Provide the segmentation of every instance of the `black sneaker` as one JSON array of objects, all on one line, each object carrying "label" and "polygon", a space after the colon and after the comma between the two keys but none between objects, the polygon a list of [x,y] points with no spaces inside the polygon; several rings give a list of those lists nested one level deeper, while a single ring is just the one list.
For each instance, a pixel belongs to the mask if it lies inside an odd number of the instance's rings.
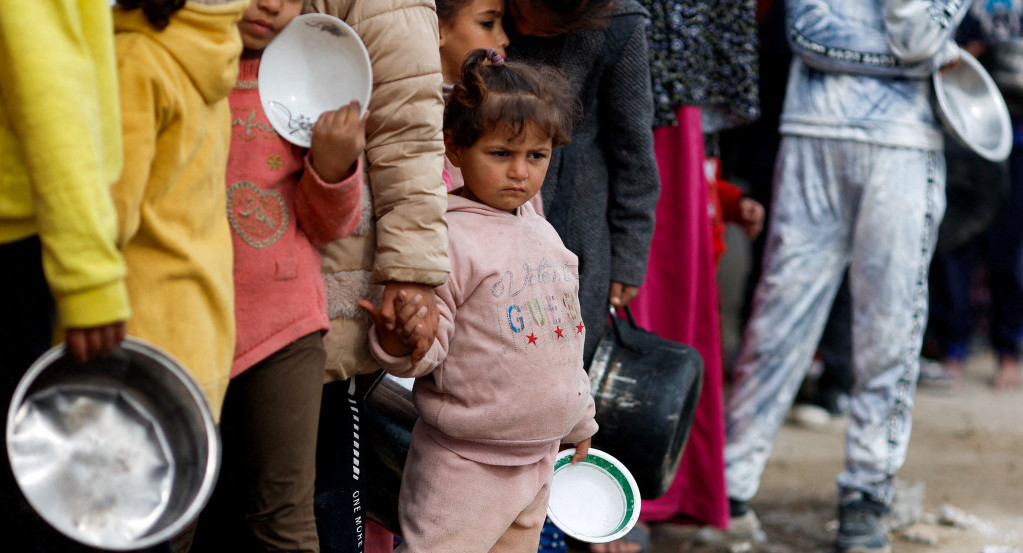
[{"label": "black sneaker", "polygon": [[845,416],[849,412],[851,400],[849,394],[835,390],[826,390],[818,393],[815,398],[814,403],[826,410],[833,418]]},{"label": "black sneaker", "polygon": [[836,539],[836,548],[839,553],[890,553],[891,549],[886,531],[880,523],[880,518],[887,512],[887,508],[882,504],[865,498],[855,500],[839,505],[839,527]]}]

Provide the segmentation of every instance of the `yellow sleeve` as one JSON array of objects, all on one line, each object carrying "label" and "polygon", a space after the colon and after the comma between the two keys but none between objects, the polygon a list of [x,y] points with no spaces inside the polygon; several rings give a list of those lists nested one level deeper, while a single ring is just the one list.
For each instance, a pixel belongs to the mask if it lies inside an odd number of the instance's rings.
[{"label": "yellow sleeve", "polygon": [[124,146],[124,166],[120,178],[111,190],[118,218],[118,245],[122,247],[129,242],[138,230],[140,222],[140,212],[155,156],[157,135],[159,131],[157,97],[158,85],[145,61],[133,58],[132,53],[142,48],[137,41],[128,40],[117,43],[118,65],[118,76],[121,106],[122,139]]},{"label": "yellow sleeve", "polygon": [[108,188],[119,172],[121,159],[110,11],[107,0],[0,0],[0,95],[29,177],[37,226],[43,245],[44,271],[57,303],[58,315],[65,326],[78,327],[96,326],[126,319],[129,310],[124,280],[125,268],[114,242],[116,220]]}]

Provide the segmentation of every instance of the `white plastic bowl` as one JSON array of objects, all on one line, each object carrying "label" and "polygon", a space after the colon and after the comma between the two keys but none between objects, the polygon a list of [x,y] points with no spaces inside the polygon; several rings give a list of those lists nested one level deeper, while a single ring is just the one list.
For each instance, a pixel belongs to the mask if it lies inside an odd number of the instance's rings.
[{"label": "white plastic bowl", "polygon": [[354,30],[338,18],[324,14],[311,13],[295,17],[266,48],[261,59],[258,78],[258,87],[262,106],[271,124],[280,135],[294,144],[308,148],[311,142],[312,128],[321,113],[337,109],[355,100],[359,101],[362,113],[368,108],[372,87],[372,70],[367,50]]},{"label": "white plastic bowl", "polygon": [[1013,135],[1008,109],[1000,91],[989,74],[977,60],[964,50],[960,49],[961,64],[944,72],[936,71],[932,77],[938,108],[937,113],[948,131],[965,146],[990,161],[999,162],[1007,159],[1012,147]]},{"label": "white plastic bowl", "polygon": [[605,543],[621,538],[631,530],[638,520],[641,504],[639,489],[633,477],[626,467],[613,457],[602,451],[590,448],[585,459],[576,464],[571,464],[571,457],[576,450],[572,448],[560,452],[556,460],[548,510],[548,516],[555,525],[571,537],[588,543]]}]

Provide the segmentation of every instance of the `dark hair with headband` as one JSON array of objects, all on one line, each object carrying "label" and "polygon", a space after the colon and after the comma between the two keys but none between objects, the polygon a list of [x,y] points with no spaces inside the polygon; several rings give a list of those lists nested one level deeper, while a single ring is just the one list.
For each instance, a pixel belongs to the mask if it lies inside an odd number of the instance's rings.
[{"label": "dark hair with headband", "polygon": [[532,126],[552,139],[554,147],[569,143],[573,125],[579,110],[576,98],[572,93],[570,84],[560,71],[554,68],[506,61],[492,49],[477,49],[470,52],[462,64],[460,81],[455,85],[445,110],[444,125],[445,135],[454,146],[471,147],[482,135],[503,125],[510,131],[513,139],[521,136]]},{"label": "dark hair with headband", "polygon": [[162,30],[168,26],[170,17],[184,6],[186,2],[185,0],[117,0],[117,5],[126,11],[141,8],[151,26],[158,30]]}]

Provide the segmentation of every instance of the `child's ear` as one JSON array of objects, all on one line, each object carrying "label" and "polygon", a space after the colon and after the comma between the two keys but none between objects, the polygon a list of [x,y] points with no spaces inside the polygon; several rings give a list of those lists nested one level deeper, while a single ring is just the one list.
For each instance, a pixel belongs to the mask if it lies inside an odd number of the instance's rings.
[{"label": "child's ear", "polygon": [[461,149],[453,143],[449,131],[444,131],[444,140],[447,158],[453,166],[460,167],[460,157]]}]

